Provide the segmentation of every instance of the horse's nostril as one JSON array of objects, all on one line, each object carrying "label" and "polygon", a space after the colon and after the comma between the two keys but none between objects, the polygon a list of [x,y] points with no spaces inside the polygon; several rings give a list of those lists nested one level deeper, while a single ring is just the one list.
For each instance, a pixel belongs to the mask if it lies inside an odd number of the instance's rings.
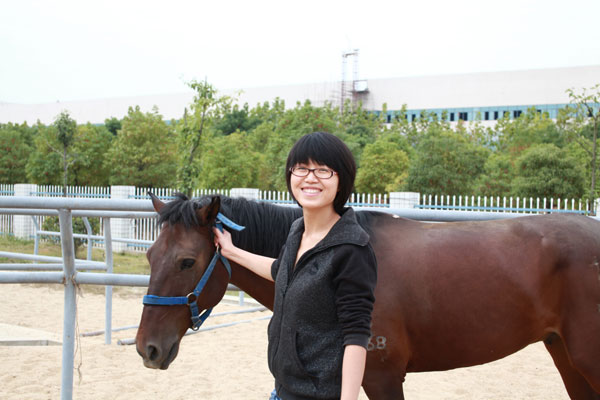
[{"label": "horse's nostril", "polygon": [[154,361],[159,357],[159,353],[158,349],[154,346],[153,345],[149,345],[148,344],[146,353],[148,358],[150,361]]}]

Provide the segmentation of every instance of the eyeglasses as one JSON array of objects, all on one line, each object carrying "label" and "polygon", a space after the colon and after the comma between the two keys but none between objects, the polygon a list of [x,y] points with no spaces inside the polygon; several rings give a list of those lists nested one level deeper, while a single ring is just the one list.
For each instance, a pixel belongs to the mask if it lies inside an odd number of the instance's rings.
[{"label": "eyeglasses", "polygon": [[310,172],[313,172],[314,176],[320,179],[328,179],[332,177],[336,172],[332,170],[325,168],[317,168],[295,167],[291,167],[290,172],[294,175],[298,177],[304,177],[308,176]]}]

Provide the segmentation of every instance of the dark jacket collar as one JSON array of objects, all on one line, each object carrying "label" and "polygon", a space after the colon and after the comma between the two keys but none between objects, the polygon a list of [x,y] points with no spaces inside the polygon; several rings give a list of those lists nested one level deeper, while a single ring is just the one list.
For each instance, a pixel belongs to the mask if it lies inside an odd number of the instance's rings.
[{"label": "dark jacket collar", "polygon": [[[346,243],[364,246],[368,244],[370,238],[363,228],[358,224],[354,210],[350,207],[344,208],[340,219],[336,222],[327,235],[315,246],[315,250],[322,248]],[[294,242],[300,243],[302,233],[304,232],[304,220],[302,216],[292,224],[290,231],[290,236]]]}]

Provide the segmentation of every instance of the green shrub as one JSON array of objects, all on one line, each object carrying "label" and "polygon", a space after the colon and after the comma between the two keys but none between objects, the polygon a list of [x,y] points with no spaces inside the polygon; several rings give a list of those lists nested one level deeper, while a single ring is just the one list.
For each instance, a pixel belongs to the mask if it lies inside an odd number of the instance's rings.
[{"label": "green shrub", "polygon": [[[42,230],[60,232],[60,228],[59,219],[57,216],[47,217],[42,226]],[[73,233],[83,234],[87,234],[87,230],[84,223],[83,218],[77,217],[73,219]],[[99,234],[100,218],[88,218],[89,223],[92,230],[92,234]],[[78,248],[88,241],[80,238],[75,238],[74,240],[75,252],[77,252]],[[60,242],[60,237],[56,236],[50,236],[49,239],[50,240],[57,243]]]}]

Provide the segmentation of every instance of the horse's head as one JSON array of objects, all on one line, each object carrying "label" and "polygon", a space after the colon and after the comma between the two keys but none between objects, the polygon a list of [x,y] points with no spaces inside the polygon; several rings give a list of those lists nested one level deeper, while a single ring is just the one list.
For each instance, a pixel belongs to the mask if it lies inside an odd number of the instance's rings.
[{"label": "horse's head", "polygon": [[185,298],[189,293],[189,302],[197,304],[200,310],[208,309],[216,305],[224,295],[229,279],[228,271],[218,262],[199,296],[192,295],[216,251],[212,231],[220,206],[220,197],[213,197],[208,205],[201,205],[181,195],[175,200],[166,204],[151,194],[154,209],[159,213],[162,225],[160,234],[147,253],[151,269],[148,295],[143,299],[145,304],[136,338],[137,351],[143,357],[145,367],[166,369],[177,355],[180,341],[188,328],[192,327],[190,307],[186,304],[165,306],[149,303],[146,298],[173,299],[177,298],[187,302]]}]

